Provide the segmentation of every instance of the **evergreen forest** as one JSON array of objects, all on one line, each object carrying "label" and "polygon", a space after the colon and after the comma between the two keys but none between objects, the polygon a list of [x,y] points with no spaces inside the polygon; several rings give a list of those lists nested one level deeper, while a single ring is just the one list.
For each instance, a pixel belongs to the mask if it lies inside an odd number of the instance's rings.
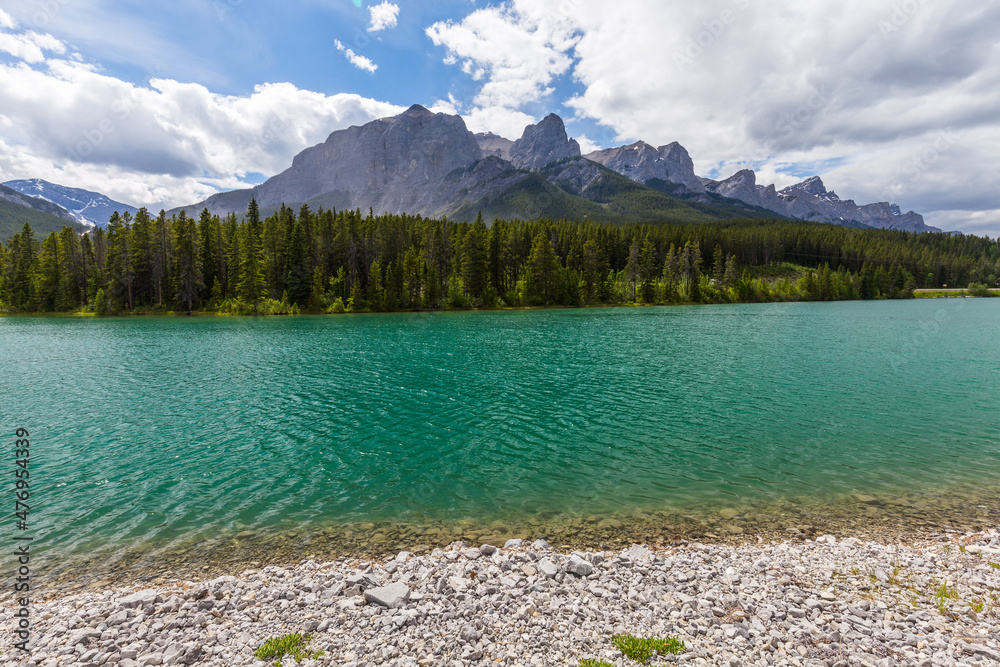
[{"label": "evergreen forest", "polygon": [[69,227],[38,240],[28,223],[0,249],[0,311],[11,313],[64,312],[114,314],[198,311],[237,314],[331,313],[511,307],[788,301],[909,298],[915,288],[962,287],[972,283],[996,286],[1000,280],[1000,241],[973,236],[858,229],[815,223],[767,220],[733,220],[694,224],[611,224],[562,220],[497,220],[488,227],[480,217],[472,224],[404,215],[364,215],[358,210],[291,209],[284,206],[263,220],[254,200],[244,216],[219,217],[204,210],[199,217],[152,215],[144,208],[136,214],[112,215],[106,229],[97,228],[83,234]]}]

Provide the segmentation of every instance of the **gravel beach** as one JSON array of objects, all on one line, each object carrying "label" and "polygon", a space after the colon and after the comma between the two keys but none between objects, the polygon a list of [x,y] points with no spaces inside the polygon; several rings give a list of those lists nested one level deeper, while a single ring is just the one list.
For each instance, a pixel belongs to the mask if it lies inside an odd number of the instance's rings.
[{"label": "gravel beach", "polygon": [[616,634],[680,639],[686,647],[678,656],[653,656],[651,664],[730,665],[1000,665],[1000,530],[987,532],[933,535],[924,540],[889,544],[835,536],[741,545],[688,543],[655,550],[640,545],[613,552],[557,552],[541,541],[477,546],[459,542],[422,557],[405,552],[386,562],[345,559],[324,563],[305,561],[285,567],[270,566],[205,581],[175,581],[153,588],[133,587],[68,595],[32,605],[30,653],[17,652],[13,600],[4,602],[0,663],[36,666],[96,665],[269,665],[253,655],[266,639],[297,632],[312,635],[307,650],[324,652],[301,665],[575,665],[588,657],[615,665],[639,665],[624,658],[610,640]]}]

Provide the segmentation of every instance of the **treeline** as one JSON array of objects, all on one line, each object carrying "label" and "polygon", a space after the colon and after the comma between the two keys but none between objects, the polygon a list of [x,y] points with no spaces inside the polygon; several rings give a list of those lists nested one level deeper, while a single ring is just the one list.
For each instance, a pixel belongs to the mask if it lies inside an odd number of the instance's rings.
[{"label": "treeline", "polygon": [[[488,228],[481,219],[472,224],[403,215],[364,216],[360,212],[282,208],[262,221],[256,202],[252,202],[245,216],[221,218],[204,210],[199,217],[151,215],[144,208],[134,216],[113,214],[107,228],[78,235],[69,227],[38,242],[28,225],[0,248],[0,308],[8,312],[142,312],[180,309],[243,313],[377,311],[482,307],[650,303],[692,303],[899,298],[911,296],[916,287],[963,286],[972,282],[996,285],[1000,276],[1000,244],[987,238],[855,229],[809,223],[746,220],[694,225],[607,225],[590,222],[499,220]],[[773,270],[789,263],[803,268],[793,275]]]}]

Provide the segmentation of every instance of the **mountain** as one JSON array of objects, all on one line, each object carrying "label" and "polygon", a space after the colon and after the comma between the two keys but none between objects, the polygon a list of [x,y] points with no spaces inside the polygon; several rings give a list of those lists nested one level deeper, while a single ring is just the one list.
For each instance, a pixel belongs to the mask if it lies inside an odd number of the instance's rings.
[{"label": "mountain", "polygon": [[376,120],[361,127],[356,126],[331,134],[324,143],[305,150],[295,157],[291,167],[254,189],[254,195],[261,207],[293,202],[304,202],[331,192],[340,192],[354,205],[364,204],[379,210],[401,212],[415,204],[414,198],[431,200],[419,207],[428,212],[439,202],[426,189],[454,170],[468,167],[481,158],[481,151],[474,135],[468,131],[461,117],[433,113],[417,104],[398,116]]},{"label": "mountain", "polygon": [[[218,194],[198,204],[172,210],[197,215],[203,208],[220,215],[244,212],[253,197],[265,215],[283,204],[342,209],[349,208],[473,220],[481,210],[487,219],[517,217],[574,217],[616,222],[639,220],[698,222],[723,218],[774,216],[771,212],[754,209],[741,202],[689,191],[684,185],[661,183],[667,187],[651,187],[631,181],[599,163],[582,157],[578,142],[568,137],[562,119],[554,114],[527,128],[516,142],[491,134],[472,134],[460,116],[432,112],[416,104],[401,114],[334,132],[323,143],[305,150],[295,157],[290,168],[254,188]],[[670,165],[682,164],[687,153],[678,145],[664,151]],[[668,177],[674,172],[661,169],[654,175]]]},{"label": "mountain", "polygon": [[111,215],[116,211],[120,213],[128,212],[134,215],[138,211],[137,207],[115,201],[104,195],[96,192],[54,184],[40,179],[7,181],[3,185],[25,195],[50,202],[69,212],[71,219],[89,226],[105,227]]},{"label": "mountain", "polygon": [[772,186],[759,186],[754,172],[746,169],[723,181],[699,178],[687,150],[677,142],[658,147],[642,142],[581,155],[579,143],[568,136],[562,119],[554,113],[527,127],[515,142],[491,133],[472,134],[460,116],[432,112],[417,104],[399,115],[333,132],[325,141],[296,155],[290,168],[251,189],[218,194],[185,209],[194,216],[205,208],[215,214],[242,213],[254,197],[265,215],[282,205],[366,210],[472,220],[481,210],[486,218],[583,217],[605,221],[695,222],[746,217],[810,220],[859,227],[868,226],[931,232],[917,213],[902,214],[888,203],[859,206],[828,191],[818,176],[779,192]]},{"label": "mountain", "polygon": [[0,185],[0,198],[17,205],[37,210],[63,219],[70,222],[77,222],[76,218],[64,208],[45,199],[35,197],[24,194],[13,188],[4,185]]},{"label": "mountain", "polygon": [[510,161],[517,167],[524,169],[539,169],[555,161],[570,157],[577,157],[581,155],[579,144],[567,136],[563,120],[555,114],[550,114],[537,124],[527,126],[521,138],[514,142],[510,149]]},{"label": "mountain", "polygon": [[868,227],[916,232],[940,232],[941,230],[925,224],[922,216],[912,211],[903,214],[897,206],[886,202],[858,205],[852,200],[841,200],[835,192],[828,190],[818,175],[777,192],[775,185],[763,186],[756,184],[756,174],[751,170],[742,170],[722,181],[702,180],[708,191],[783,215],[790,218],[858,227]]},{"label": "mountain", "polygon": [[494,156],[506,160],[510,160],[510,150],[514,143],[513,141],[492,133],[476,133],[475,137],[484,157],[487,156]]},{"label": "mountain", "polygon": [[704,186],[694,172],[693,162],[685,148],[676,142],[656,148],[642,141],[630,145],[598,151],[586,155],[588,159],[597,162],[634,181],[644,184],[651,180],[657,179],[683,185],[693,192],[698,193],[706,191]]},{"label": "mountain", "polygon": [[57,232],[67,225],[81,232],[83,227],[64,209],[48,201],[24,195],[13,189],[0,185],[0,241],[7,241],[15,234],[20,232],[26,222],[30,224],[38,240],[52,232]]}]

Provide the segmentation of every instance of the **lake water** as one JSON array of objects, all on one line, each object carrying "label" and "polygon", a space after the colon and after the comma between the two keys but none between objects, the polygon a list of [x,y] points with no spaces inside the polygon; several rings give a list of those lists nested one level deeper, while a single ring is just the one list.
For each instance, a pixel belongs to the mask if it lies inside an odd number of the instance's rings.
[{"label": "lake water", "polygon": [[[268,318],[0,318],[2,428],[11,467],[16,427],[31,431],[32,534],[54,573],[84,554],[125,571],[167,561],[176,570],[199,559],[258,560],[282,547],[286,554],[435,546],[453,538],[545,537],[554,543],[625,542],[639,516],[665,536],[684,527],[711,535],[753,532],[755,519],[772,511],[778,525],[793,506],[820,523],[825,513],[912,521],[934,513],[936,498],[963,524],[995,517],[1000,468],[1000,299],[943,300]],[[742,515],[722,526],[708,519],[726,507]]]}]

